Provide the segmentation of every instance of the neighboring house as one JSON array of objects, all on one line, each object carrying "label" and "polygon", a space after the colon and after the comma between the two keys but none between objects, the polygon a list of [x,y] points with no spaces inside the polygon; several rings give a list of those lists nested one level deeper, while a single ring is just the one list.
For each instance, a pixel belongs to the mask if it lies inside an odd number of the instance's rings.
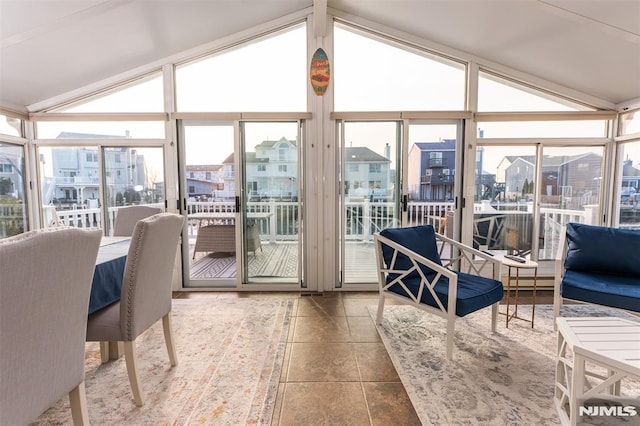
[{"label": "neighboring house", "polygon": [[[640,194],[640,169],[632,165],[632,160],[628,159],[623,162],[622,180],[621,184],[622,190],[623,201],[626,201],[631,198],[629,195],[634,194]],[[636,199],[639,195],[635,195]]]},{"label": "neighboring house", "polygon": [[[298,142],[284,138],[277,140],[266,140],[257,145],[254,152],[245,152],[245,159],[246,193],[250,200],[278,199],[283,200],[297,200],[298,194],[297,174],[298,170]],[[388,183],[394,179],[394,173],[390,169],[390,160],[366,147],[350,147],[345,149],[345,195],[349,197],[366,198],[376,200],[387,200],[391,195],[391,189]],[[235,157],[232,153],[222,163],[222,177],[224,182],[225,196],[230,197],[235,196]]]},{"label": "neighboring house", "polygon": [[571,156],[545,156],[543,161],[542,178],[542,194],[548,196],[559,196],[563,198],[591,196],[598,196],[600,191],[600,183],[602,176],[602,156],[594,153],[588,153],[584,154]]},{"label": "neighboring house", "polygon": [[[284,137],[278,140],[266,140],[257,145],[254,152],[245,152],[245,180],[246,194],[249,200],[260,200],[272,198],[287,200],[296,200],[298,196],[297,174],[298,170],[298,149],[296,140],[289,140]],[[236,196],[235,173],[235,157],[233,153],[222,162],[222,178],[224,182],[224,194],[227,198]]]},{"label": "neighboring house", "polygon": [[289,200],[297,200],[298,194],[297,176],[298,170],[298,150],[297,141],[283,138],[276,140],[266,140],[255,146],[255,152],[247,152],[245,158],[245,169],[247,193],[250,199],[275,198]]},{"label": "neighboring house", "polygon": [[6,152],[2,152],[0,156],[0,196],[9,196],[15,198],[21,197],[24,191],[24,185],[21,171],[23,167],[23,164],[19,163],[18,157],[10,154]]},{"label": "neighboring house", "polygon": [[390,170],[391,161],[388,157],[389,153],[389,147],[385,149],[385,156],[381,155],[366,147],[346,147],[344,151],[345,174],[344,183],[345,198],[369,199],[371,201],[389,201],[393,195],[393,188],[389,186],[395,179],[395,171]]},{"label": "neighboring house", "polygon": [[[98,159],[99,155],[97,147],[56,147],[52,152],[52,164],[53,176],[44,176],[45,189],[43,187],[44,204],[55,203],[69,207],[85,205],[88,200],[96,200],[99,196],[99,185],[100,171]],[[104,151],[105,184],[109,191],[110,204],[117,205],[119,200],[126,204],[131,202],[137,192],[136,188],[145,187],[146,183],[146,166],[144,155],[138,154],[135,148],[127,147],[112,147]],[[103,135],[63,132],[58,135],[58,139],[87,139],[92,138],[121,139],[129,136]]]},{"label": "neighboring house", "polygon": [[534,190],[535,156],[507,156],[498,164],[496,182],[504,182],[504,192],[507,200],[515,200],[520,198],[524,194],[533,194]]},{"label": "neighboring house", "polygon": [[236,196],[235,171],[235,154],[231,153],[222,163],[222,176],[224,188],[224,192],[220,196],[226,199],[232,199]]},{"label": "neighboring house", "polygon": [[408,160],[408,190],[410,199],[418,201],[445,201],[452,200],[455,178],[455,156],[456,140],[445,139],[439,142],[417,142],[410,148]]},{"label": "neighboring house", "polygon": [[[545,156],[543,163],[541,189],[542,196],[553,197],[570,197],[597,196],[599,192],[600,179],[602,175],[602,156],[592,153],[570,156]],[[496,181],[504,183],[506,199],[518,199],[523,193],[532,194],[536,189],[533,184],[535,180],[535,156],[505,156],[500,162],[497,167]]]},{"label": "neighboring house", "polygon": [[216,199],[224,190],[223,169],[223,165],[186,165],[186,179],[187,193],[188,197],[204,197],[208,199]]}]

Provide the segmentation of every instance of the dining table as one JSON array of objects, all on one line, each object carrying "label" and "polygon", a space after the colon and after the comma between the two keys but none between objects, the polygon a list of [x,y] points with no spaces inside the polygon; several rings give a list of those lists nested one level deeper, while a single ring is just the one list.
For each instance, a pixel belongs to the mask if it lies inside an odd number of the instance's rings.
[{"label": "dining table", "polygon": [[120,300],[123,275],[131,237],[103,237],[101,241],[96,261],[90,296],[89,311],[89,315]]},{"label": "dining table", "polygon": [[[123,278],[131,237],[116,237],[104,236],[101,241],[96,261],[90,296],[89,307],[89,315],[98,311],[120,300]],[[123,352],[122,345],[117,342],[105,342],[105,344],[101,344],[101,356],[102,362],[119,358]]]}]

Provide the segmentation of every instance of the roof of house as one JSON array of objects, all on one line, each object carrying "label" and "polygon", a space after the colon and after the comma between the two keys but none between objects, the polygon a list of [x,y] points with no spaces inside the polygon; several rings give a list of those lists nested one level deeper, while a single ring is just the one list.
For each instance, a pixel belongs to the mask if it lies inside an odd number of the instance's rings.
[{"label": "roof of house", "polygon": [[91,133],[66,132],[61,132],[57,137],[57,139],[83,139],[106,138],[110,138],[114,139],[115,138],[119,139],[128,138],[128,135],[107,135]]},{"label": "roof of house", "polygon": [[270,148],[278,144],[285,142],[287,142],[295,147],[297,147],[297,141],[293,140],[289,140],[284,137],[283,137],[278,140],[266,140],[255,146],[255,149],[262,148]]},{"label": "roof of house", "polygon": [[390,162],[390,160],[383,156],[366,147],[346,147],[344,155],[345,161],[346,163],[363,162]]},{"label": "roof of house", "polygon": [[209,171],[214,172],[220,171],[223,167],[222,164],[213,164],[209,165],[186,165],[186,171],[189,172],[205,172]]},{"label": "roof of house", "polygon": [[413,144],[422,151],[432,151],[439,150],[437,151],[451,150],[455,150],[456,146],[456,141],[449,139],[444,139],[437,142],[417,142]]}]

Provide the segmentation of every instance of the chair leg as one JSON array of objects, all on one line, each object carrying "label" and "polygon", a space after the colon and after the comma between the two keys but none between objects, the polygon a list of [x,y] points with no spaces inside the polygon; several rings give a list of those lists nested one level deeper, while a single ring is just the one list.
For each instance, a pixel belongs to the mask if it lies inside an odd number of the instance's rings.
[{"label": "chair leg", "polygon": [[379,299],[378,307],[377,309],[376,322],[379,326],[381,324],[383,317],[383,313],[385,301],[385,296],[381,293],[380,292]]},{"label": "chair leg", "polygon": [[498,302],[494,304],[493,304],[491,310],[492,308],[492,311],[491,328],[492,332],[496,332],[497,321],[499,309],[499,302]]},{"label": "chair leg", "polygon": [[77,426],[89,425],[89,421],[88,414],[86,394],[84,380],[80,384],[70,391],[69,396],[72,414],[72,417],[74,425]]},{"label": "chair leg", "polygon": [[105,341],[101,341],[100,344],[100,351],[101,363],[103,364],[108,362],[110,358],[110,355],[109,342]]},{"label": "chair leg", "polygon": [[162,317],[163,326],[165,341],[170,360],[171,366],[175,366],[178,364],[176,352],[174,343],[173,339],[173,335],[171,321],[170,317],[171,311]]},{"label": "chair leg", "polygon": [[452,360],[453,346],[454,340],[454,336],[455,318],[447,318],[446,344],[446,356],[448,360]]},{"label": "chair leg", "polygon": [[138,406],[142,406],[144,403],[141,388],[139,381],[137,368],[136,361],[136,356],[135,341],[124,341],[124,348],[126,365],[130,383],[135,403]]},{"label": "chair leg", "polygon": [[559,316],[562,303],[562,297],[559,295],[557,289],[554,293],[554,297],[553,316],[553,330],[556,331],[557,329],[556,318]]}]

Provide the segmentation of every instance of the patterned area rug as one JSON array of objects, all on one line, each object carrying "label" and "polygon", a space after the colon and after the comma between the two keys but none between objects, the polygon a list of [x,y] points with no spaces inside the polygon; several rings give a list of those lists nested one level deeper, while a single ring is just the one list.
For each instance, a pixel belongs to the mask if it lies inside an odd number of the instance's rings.
[{"label": "patterned area rug", "polygon": [[[189,425],[270,424],[273,412],[283,360],[293,300],[280,298],[248,299],[174,299],[172,317],[179,365],[171,369],[160,321],[138,338],[137,342],[139,374],[145,398],[145,406],[136,407],[131,394],[124,358],[101,365],[97,343],[88,343],[86,353],[86,390],[90,423],[96,425]],[[72,424],[68,397],[64,397],[57,404],[42,415],[35,424],[40,425]]]},{"label": "patterned area rug", "polygon": [[[528,322],[514,320],[505,329],[504,316],[499,315],[496,334],[490,332],[491,310],[485,309],[458,320],[455,329],[453,360],[447,361],[445,355],[445,323],[443,319],[423,312],[409,306],[387,305],[384,312],[384,319],[378,330],[419,417],[424,425],[558,425],[559,421],[553,402],[557,340],[552,325],[552,305],[536,305],[534,330]],[[619,316],[638,321],[640,319],[620,311],[583,305],[564,305],[562,316]],[[593,417],[583,424],[602,425],[640,425],[640,416],[635,417]],[[640,399],[640,381],[623,380],[623,392]],[[531,311],[531,305],[519,306],[519,315],[528,318]],[[376,307],[368,306],[371,316],[375,319]]]},{"label": "patterned area rug", "polygon": [[[248,259],[249,277],[274,277],[293,278],[297,277],[297,253],[297,245],[289,243],[276,243],[274,244],[262,244],[262,250],[258,249],[256,253],[250,253]],[[197,260],[191,266],[191,279],[232,278],[236,276],[236,259],[235,254],[212,253]]]}]

